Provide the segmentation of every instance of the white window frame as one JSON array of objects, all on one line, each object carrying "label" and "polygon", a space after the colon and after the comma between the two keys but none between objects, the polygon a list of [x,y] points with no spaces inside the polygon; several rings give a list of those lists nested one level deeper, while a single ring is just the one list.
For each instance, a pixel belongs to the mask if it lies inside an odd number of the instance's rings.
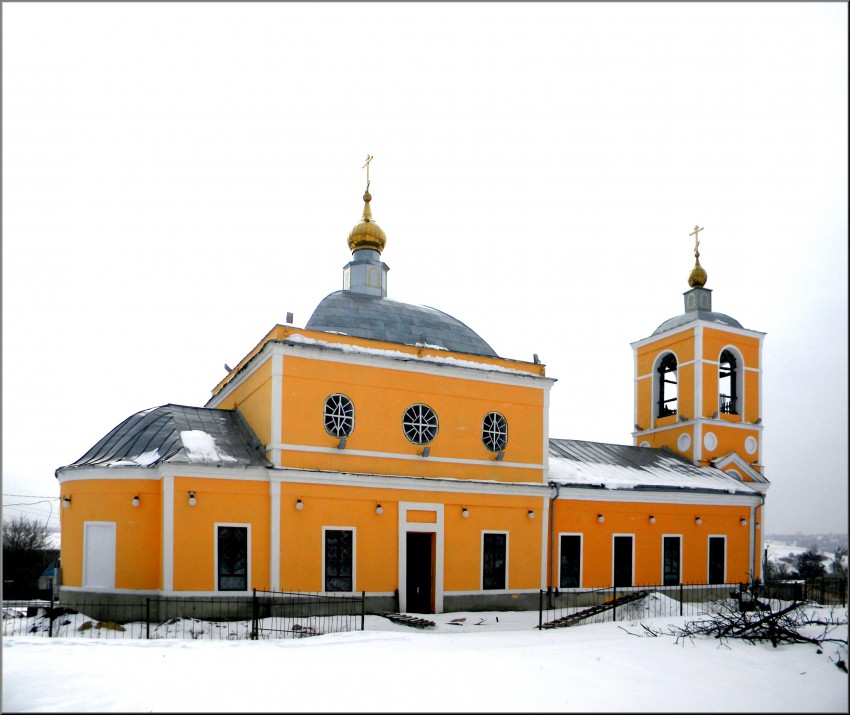
[{"label": "white window frame", "polygon": [[[353,594],[357,593],[357,528],[353,526],[322,526],[321,556],[321,592],[327,594]],[[352,574],[351,578],[352,586],[351,591],[326,591],[326,532],[330,530],[337,531],[348,531],[352,532]]]},{"label": "white window frame", "polygon": [[[506,449],[508,442],[508,425],[507,420],[504,415],[497,411],[490,411],[483,416],[482,421],[482,442],[487,450],[495,453]],[[505,429],[497,431],[492,427],[488,432],[487,427],[487,417],[495,416],[492,421],[501,420]],[[487,437],[494,437],[502,444],[496,445],[491,445],[487,443]]]},{"label": "white window frame", "polygon": [[[421,402],[417,402],[410,405],[402,414],[402,431],[408,441],[415,445],[419,446],[430,445],[436,438],[439,432],[439,418],[436,411],[430,405]],[[433,434],[427,441],[416,441],[409,435],[405,425],[405,417],[410,410],[415,407],[419,407],[426,408],[434,416]],[[419,410],[420,417],[416,419],[421,419],[421,415],[422,410]],[[432,427],[429,423],[428,427]]]},{"label": "white window frame", "polygon": [[[252,593],[252,531],[250,523],[221,522],[215,522],[213,526],[214,575],[214,590],[216,593],[229,594],[247,594]],[[218,565],[219,561],[218,546],[218,531],[219,527],[240,527],[247,528],[247,539],[246,543],[247,553],[246,591],[230,590],[219,590],[219,572]]]},{"label": "white window frame", "polygon": [[[347,438],[351,436],[355,428],[355,408],[353,400],[343,393],[336,392],[331,394],[324,400],[322,417],[324,428],[327,434],[337,439]],[[350,417],[343,415],[344,419],[350,420],[350,429],[344,434],[335,434],[329,430],[325,421],[328,416],[328,401],[335,397],[342,398],[347,401],[351,408],[351,413]]]},{"label": "white window frame", "polygon": [[[509,557],[510,551],[510,536],[509,531],[503,530],[481,530],[480,555],[480,590],[485,593],[497,593],[506,592],[509,588],[509,571],[510,561]],[[484,584],[484,548],[485,534],[501,534],[505,536],[505,581],[503,587],[497,589],[489,588],[485,589]]]},{"label": "white window frame", "polygon": [[[581,588],[583,583],[583,570],[585,561],[583,552],[584,544],[584,534],[580,532],[559,532],[557,546],[557,578],[556,582],[558,590],[567,590],[573,588]],[[561,587],[562,549],[562,536],[579,536],[579,584],[575,587]]]},{"label": "white window frame", "polygon": [[679,407],[678,402],[681,397],[679,393],[680,387],[680,383],[679,379],[681,367],[681,362],[677,354],[673,350],[667,349],[657,355],[653,363],[652,370],[653,400],[652,405],[653,425],[657,419],[663,419],[659,414],[659,401],[661,397],[662,383],[662,376],[657,372],[661,362],[668,355],[672,355],[676,361],[676,410],[674,414],[679,415]]},{"label": "white window frame", "polygon": [[[743,419],[744,411],[744,384],[745,368],[743,356],[738,348],[733,345],[727,345],[722,347],[718,354],[717,367],[718,386],[717,395],[717,406],[718,416],[721,414],[733,414]],[[734,392],[736,396],[736,409],[735,413],[721,413],[720,388],[720,376],[721,358],[724,351],[730,352],[734,357],[736,361],[736,366],[734,374],[735,386]]]}]

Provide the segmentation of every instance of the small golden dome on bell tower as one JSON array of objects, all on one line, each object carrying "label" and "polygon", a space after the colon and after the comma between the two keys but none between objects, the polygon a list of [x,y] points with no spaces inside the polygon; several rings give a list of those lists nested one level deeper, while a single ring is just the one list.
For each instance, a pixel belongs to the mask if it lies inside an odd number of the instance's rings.
[{"label": "small golden dome on bell tower", "polygon": [[693,232],[689,235],[695,237],[695,247],[694,251],[695,257],[695,265],[689,276],[688,283],[691,288],[703,288],[707,280],[707,274],[699,262],[699,244],[698,233],[704,229],[696,225]]}]

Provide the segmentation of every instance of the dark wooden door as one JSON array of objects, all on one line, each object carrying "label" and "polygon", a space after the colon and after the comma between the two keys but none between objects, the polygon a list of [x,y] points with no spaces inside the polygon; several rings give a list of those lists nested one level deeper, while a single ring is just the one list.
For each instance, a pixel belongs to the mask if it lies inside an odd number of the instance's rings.
[{"label": "dark wooden door", "polygon": [[406,611],[416,613],[433,613],[433,547],[433,533],[417,533],[407,533],[406,592]]}]

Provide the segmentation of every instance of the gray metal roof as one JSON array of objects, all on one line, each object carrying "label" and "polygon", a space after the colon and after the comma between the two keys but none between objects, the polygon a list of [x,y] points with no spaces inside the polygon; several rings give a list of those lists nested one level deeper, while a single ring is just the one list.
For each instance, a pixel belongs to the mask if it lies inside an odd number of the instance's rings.
[{"label": "gray metal roof", "polygon": [[562,485],[611,489],[631,489],[674,490],[754,494],[754,489],[715,467],[697,467],[693,463],[669,450],[663,449],[563,439],[549,439],[549,479]]},{"label": "gray metal roof", "polygon": [[141,411],[129,417],[113,429],[78,460],[58,470],[80,467],[151,467],[164,462],[200,464],[233,467],[261,466],[270,467],[261,444],[247,423],[238,411],[167,404]]},{"label": "gray metal roof", "polygon": [[703,320],[737,328],[744,328],[736,319],[720,312],[696,310],[675,316],[662,323],[652,334],[655,335],[681,326],[697,320]]},{"label": "gray metal roof", "polygon": [[410,345],[419,343],[439,346],[457,352],[496,357],[495,351],[468,326],[449,315],[433,308],[403,303],[385,298],[342,290],[330,294],[322,300],[305,326],[309,330],[339,333],[370,339]]}]

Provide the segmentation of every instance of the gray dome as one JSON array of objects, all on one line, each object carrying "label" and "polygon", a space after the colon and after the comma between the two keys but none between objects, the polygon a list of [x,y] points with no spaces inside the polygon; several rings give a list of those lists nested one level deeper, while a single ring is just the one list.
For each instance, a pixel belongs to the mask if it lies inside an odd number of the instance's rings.
[{"label": "gray dome", "polygon": [[451,316],[433,308],[402,303],[381,297],[341,290],[330,294],[320,302],[305,327],[310,330],[339,333],[364,338],[409,345],[420,343],[435,345],[453,351],[485,356],[497,357],[495,351],[469,327]]},{"label": "gray dome", "polygon": [[730,327],[744,328],[739,322],[726,314],[710,311],[696,310],[698,311],[687,312],[669,319],[660,325],[653,333],[653,335],[659,334],[697,320],[702,320],[719,324]]}]

